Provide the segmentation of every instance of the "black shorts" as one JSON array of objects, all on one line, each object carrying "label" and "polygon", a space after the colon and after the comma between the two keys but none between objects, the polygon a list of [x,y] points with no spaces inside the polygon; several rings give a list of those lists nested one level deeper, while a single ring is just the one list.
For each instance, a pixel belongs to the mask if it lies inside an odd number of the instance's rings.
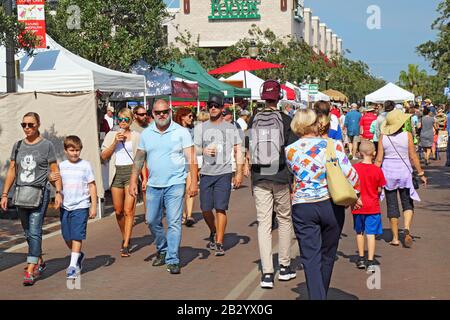
[{"label": "black shorts", "polygon": [[387,218],[400,218],[399,202],[398,204],[397,191],[398,191],[400,195],[400,200],[402,207],[403,211],[414,210],[414,204],[412,199],[410,196],[410,188],[402,188],[404,189],[389,190],[385,190],[387,209]]},{"label": "black shorts", "polygon": [[216,176],[200,175],[200,207],[203,212],[207,211],[211,211],[214,209],[222,211],[228,210],[229,201],[231,193],[232,173],[228,173],[230,174],[225,174]]}]

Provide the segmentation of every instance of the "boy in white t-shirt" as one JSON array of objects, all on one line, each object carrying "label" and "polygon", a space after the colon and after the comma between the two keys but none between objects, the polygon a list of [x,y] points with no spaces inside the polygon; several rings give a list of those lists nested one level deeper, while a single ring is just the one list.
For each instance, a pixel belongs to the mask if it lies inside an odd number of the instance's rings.
[{"label": "boy in white t-shirt", "polygon": [[61,229],[64,240],[71,251],[71,259],[69,267],[67,269],[67,279],[76,279],[81,272],[84,254],[81,250],[82,246],[82,241],[86,239],[86,231],[88,218],[92,219],[96,217],[97,207],[97,193],[94,175],[90,163],[87,161],[80,159],[80,153],[82,149],[82,143],[79,137],[75,136],[67,136],[64,141],[64,147],[67,160],[60,163],[59,166],[63,187],[63,203],[61,209]]}]

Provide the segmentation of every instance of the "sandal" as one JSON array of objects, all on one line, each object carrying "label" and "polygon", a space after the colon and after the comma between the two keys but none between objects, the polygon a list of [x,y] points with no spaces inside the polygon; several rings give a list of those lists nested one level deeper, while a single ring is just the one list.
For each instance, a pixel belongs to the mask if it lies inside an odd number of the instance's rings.
[{"label": "sandal", "polygon": [[121,257],[129,257],[131,256],[130,252],[129,247],[123,247],[121,254]]},{"label": "sandal", "polygon": [[413,245],[413,239],[411,235],[410,234],[409,230],[405,230],[404,245],[404,247],[409,248]]},{"label": "sandal", "polygon": [[191,217],[188,217],[185,223],[187,227],[192,227],[195,223],[195,219]]},{"label": "sandal", "polygon": [[399,246],[400,244],[400,242],[395,243],[391,241],[391,242],[388,243],[392,246]]},{"label": "sandal", "polygon": [[186,225],[187,220],[185,216],[183,216],[182,219],[182,225]]}]

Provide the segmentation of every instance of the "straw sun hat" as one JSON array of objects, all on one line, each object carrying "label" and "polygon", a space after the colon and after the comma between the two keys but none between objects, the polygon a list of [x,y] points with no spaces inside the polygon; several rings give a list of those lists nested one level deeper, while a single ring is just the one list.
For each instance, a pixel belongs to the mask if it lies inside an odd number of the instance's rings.
[{"label": "straw sun hat", "polygon": [[396,109],[388,113],[386,117],[386,120],[382,123],[380,127],[382,134],[387,135],[391,135],[395,133],[401,129],[405,123],[412,115],[413,114],[406,114],[400,110]]}]

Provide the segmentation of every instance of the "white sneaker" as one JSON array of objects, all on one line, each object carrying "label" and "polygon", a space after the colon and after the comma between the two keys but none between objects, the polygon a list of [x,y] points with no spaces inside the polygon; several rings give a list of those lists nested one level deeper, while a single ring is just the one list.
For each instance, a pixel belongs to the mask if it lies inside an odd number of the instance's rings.
[{"label": "white sneaker", "polygon": [[261,283],[260,284],[262,288],[271,289],[273,288],[274,284],[274,275],[271,273],[266,273],[268,274],[263,274],[261,279]]},{"label": "white sneaker", "polygon": [[292,279],[296,278],[296,272],[293,270],[292,270],[290,266],[285,267],[287,266],[280,265],[280,271],[278,276],[278,280],[283,281],[288,281]]}]

